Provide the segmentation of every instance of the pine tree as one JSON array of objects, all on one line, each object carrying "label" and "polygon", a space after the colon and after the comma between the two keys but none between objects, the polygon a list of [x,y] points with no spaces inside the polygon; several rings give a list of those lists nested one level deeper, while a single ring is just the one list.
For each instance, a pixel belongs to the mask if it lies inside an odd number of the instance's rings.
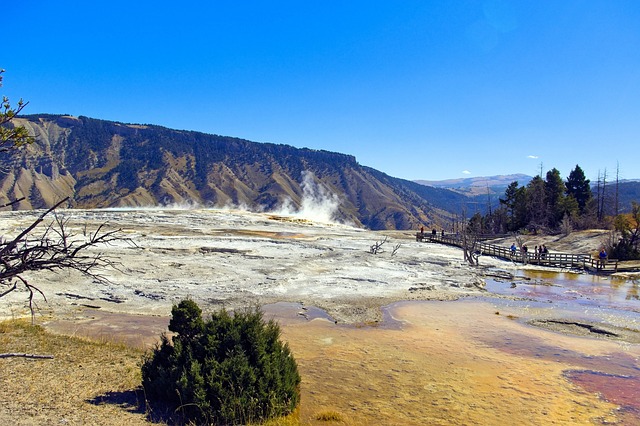
[{"label": "pine tree", "polygon": [[500,202],[506,209],[507,220],[508,222],[507,229],[510,231],[516,231],[525,226],[527,222],[527,215],[525,202],[526,196],[526,191],[524,187],[520,187],[517,181],[513,181],[507,188],[505,192],[505,198],[500,198]]},{"label": "pine tree", "polygon": [[537,230],[545,226],[547,221],[548,214],[547,213],[547,198],[545,184],[544,180],[538,175],[530,181],[526,188],[527,197],[526,198],[527,211],[529,212],[529,216],[528,221],[530,226]]},{"label": "pine tree", "polygon": [[560,172],[555,168],[554,168],[546,173],[545,192],[547,197],[548,225],[552,228],[557,228],[560,224],[566,214],[564,202],[566,187],[560,175]]},{"label": "pine tree", "polygon": [[587,206],[592,197],[592,194],[590,186],[590,181],[586,178],[584,173],[580,166],[578,164],[570,173],[566,183],[566,192],[568,196],[572,196],[578,203],[580,214],[584,213]]}]

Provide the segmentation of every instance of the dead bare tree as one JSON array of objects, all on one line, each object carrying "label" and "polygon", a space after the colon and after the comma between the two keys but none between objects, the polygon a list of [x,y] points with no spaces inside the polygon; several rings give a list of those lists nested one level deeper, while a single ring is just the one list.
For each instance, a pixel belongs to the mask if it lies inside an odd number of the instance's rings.
[{"label": "dead bare tree", "polygon": [[573,230],[573,222],[570,217],[568,213],[565,213],[565,214],[560,224],[560,229],[564,236],[567,236],[571,234]]},{"label": "dead bare tree", "polygon": [[[517,252],[521,254],[523,263],[527,263],[527,255],[526,255],[524,247],[526,246],[524,237],[516,232],[515,232],[510,235],[514,238],[517,248]],[[516,263],[517,255],[515,257],[516,252],[512,252],[512,261],[514,264]]]},{"label": "dead bare tree", "polygon": [[525,241],[521,234],[515,233],[511,234],[516,242],[516,243],[519,250],[522,251],[522,248],[525,243]]},{"label": "dead bare tree", "polygon": [[399,243],[395,245],[392,251],[391,256],[393,256],[397,254],[397,252],[401,246],[401,244]]},{"label": "dead bare tree", "polygon": [[478,242],[479,242],[477,234],[470,231],[467,226],[460,234],[461,247],[462,247],[464,256],[464,260],[468,262],[472,266],[479,266],[479,257]]},{"label": "dead bare tree", "polygon": [[108,230],[107,223],[103,223],[93,232],[85,233],[81,236],[71,233],[68,227],[68,219],[54,213],[54,220],[45,227],[44,231],[38,236],[34,236],[35,229],[44,221],[46,216],[50,214],[69,199],[65,198],[44,212],[33,222],[23,230],[16,237],[9,240],[0,240],[0,299],[22,287],[28,292],[28,304],[33,318],[36,306],[34,297],[39,294],[46,302],[46,296],[40,285],[36,285],[28,281],[24,274],[30,271],[53,271],[67,269],[76,270],[98,282],[107,282],[106,278],[100,275],[100,271],[108,267],[117,268],[117,264],[100,252],[93,252],[86,250],[92,247],[110,244],[128,239],[122,237],[120,229]]},{"label": "dead bare tree", "polygon": [[478,248],[479,244],[480,230],[476,221],[470,220],[466,220],[466,209],[463,208],[463,212],[462,213],[464,218],[461,228],[461,230],[458,235],[460,245],[463,250],[464,260],[468,262],[472,266],[479,266],[479,260],[480,252]]},{"label": "dead bare tree", "polygon": [[388,237],[384,236],[386,237],[381,241],[376,241],[376,243],[370,246],[370,253],[373,254],[378,254],[383,252],[382,246],[387,242],[388,238]]}]

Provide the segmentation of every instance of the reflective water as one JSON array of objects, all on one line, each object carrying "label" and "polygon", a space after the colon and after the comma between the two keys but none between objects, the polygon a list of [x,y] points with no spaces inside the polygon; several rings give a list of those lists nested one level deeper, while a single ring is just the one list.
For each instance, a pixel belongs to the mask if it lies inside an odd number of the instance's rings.
[{"label": "reflective water", "polygon": [[[525,271],[513,281],[503,280],[488,280],[486,289],[493,293],[518,297],[522,300],[493,300],[497,308],[520,308],[519,312],[522,316],[514,319],[522,323],[541,318],[570,319],[577,322],[608,324],[632,330],[640,330],[640,282],[636,280],[617,279],[612,277],[570,273],[555,273],[535,271]],[[584,352],[562,349],[528,336],[511,335],[503,338],[483,336],[483,340],[494,347],[515,355],[526,356],[569,364],[576,367],[565,371],[565,377],[588,392],[596,392],[603,399],[621,406],[620,417],[623,424],[640,424],[640,365],[637,357],[625,351],[635,345],[621,344],[621,350],[601,355],[587,356]]]},{"label": "reflective water", "polygon": [[281,323],[288,323],[302,319],[309,320],[320,319],[327,320],[331,322],[336,322],[326,311],[314,306],[306,306],[302,303],[286,302],[278,302],[270,304],[264,305],[261,308],[264,315],[265,319],[276,319]]},{"label": "reflective water", "polygon": [[492,293],[530,298],[542,301],[567,302],[583,306],[595,306],[640,312],[640,280],[619,279],[614,277],[572,273],[558,273],[543,271],[522,271],[513,282],[509,281],[487,280],[487,289]]},{"label": "reflective water", "polygon": [[574,273],[557,273],[534,271],[525,271],[513,281],[499,280],[487,280],[486,289],[492,293],[517,297],[521,300],[504,302],[509,305],[523,307],[533,319],[540,317],[547,318],[551,315],[574,318],[586,321],[604,322],[621,327],[628,327],[640,330],[640,299],[639,301],[640,284],[639,280],[628,280]]}]

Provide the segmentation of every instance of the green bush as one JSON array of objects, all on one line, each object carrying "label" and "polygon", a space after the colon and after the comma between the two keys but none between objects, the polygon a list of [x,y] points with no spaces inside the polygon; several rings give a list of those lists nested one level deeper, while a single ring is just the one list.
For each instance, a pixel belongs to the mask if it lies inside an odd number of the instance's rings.
[{"label": "green bush", "polygon": [[634,246],[629,239],[625,238],[621,238],[618,242],[613,244],[609,249],[609,257],[614,259],[621,260],[636,260],[640,259],[640,252],[637,247]]},{"label": "green bush", "polygon": [[201,424],[245,424],[285,415],[293,411],[299,402],[299,388],[300,378],[296,363],[287,344],[280,341],[280,328],[274,320],[264,321],[262,312],[257,308],[231,315],[225,310],[212,314],[210,321],[203,321],[200,308],[192,300],[184,300],[173,307],[169,330],[175,332],[171,344],[165,334],[161,335],[161,343],[146,357],[142,366],[142,380],[148,402],[155,411],[173,411],[182,422]]}]

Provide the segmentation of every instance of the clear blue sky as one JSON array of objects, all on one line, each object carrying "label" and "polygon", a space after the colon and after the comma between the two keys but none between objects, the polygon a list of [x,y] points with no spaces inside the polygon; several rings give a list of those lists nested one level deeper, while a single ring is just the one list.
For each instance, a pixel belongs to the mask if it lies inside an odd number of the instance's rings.
[{"label": "clear blue sky", "polygon": [[405,179],[439,179],[517,173],[535,174],[556,167],[565,179],[577,163],[593,181],[600,170],[613,177],[619,163],[620,178],[640,178],[640,0],[388,1],[160,1],[156,0],[34,1],[5,1],[0,7],[4,31],[0,67],[7,70],[1,92],[15,102],[21,97],[30,102],[24,113],[63,113],[131,123],[144,123],[352,154],[362,164]]}]

